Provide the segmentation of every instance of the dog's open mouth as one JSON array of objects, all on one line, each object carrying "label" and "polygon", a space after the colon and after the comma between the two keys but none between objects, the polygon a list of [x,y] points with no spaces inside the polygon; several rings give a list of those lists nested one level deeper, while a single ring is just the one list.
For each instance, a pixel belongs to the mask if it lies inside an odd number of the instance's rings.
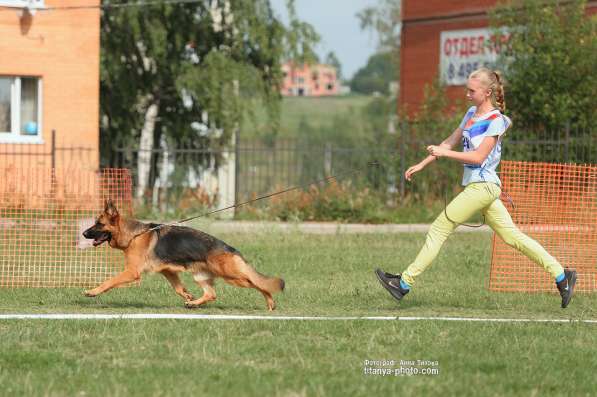
[{"label": "dog's open mouth", "polygon": [[105,242],[110,240],[112,236],[111,237],[111,233],[107,232],[103,232],[98,235],[98,236],[94,238],[93,242],[93,246],[96,247],[100,245]]}]

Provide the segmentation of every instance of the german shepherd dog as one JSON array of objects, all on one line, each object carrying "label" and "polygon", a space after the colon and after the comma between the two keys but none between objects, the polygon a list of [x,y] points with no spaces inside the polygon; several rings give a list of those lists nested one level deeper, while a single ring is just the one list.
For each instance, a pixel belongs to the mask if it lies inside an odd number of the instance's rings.
[{"label": "german shepherd dog", "polygon": [[[162,226],[155,230],[148,230],[159,225],[121,217],[112,200],[107,200],[103,211],[99,216],[93,226],[83,232],[83,236],[88,239],[93,239],[93,245],[98,246],[107,241],[112,248],[124,250],[125,266],[124,271],[93,289],[84,292],[87,297],[94,297],[116,287],[139,280],[143,272],[159,272],[169,281],[176,293],[184,299],[186,308],[194,308],[216,299],[216,293],[214,287],[214,279],[218,277],[223,278],[227,283],[240,287],[255,288],[264,295],[269,311],[276,309],[272,294],[284,290],[285,282],[280,278],[263,276],[247,263],[239,251],[220,240],[208,234],[188,227],[174,226]],[[187,290],[180,280],[178,273],[185,271],[191,272],[195,281],[203,290],[203,296],[197,300]]]}]

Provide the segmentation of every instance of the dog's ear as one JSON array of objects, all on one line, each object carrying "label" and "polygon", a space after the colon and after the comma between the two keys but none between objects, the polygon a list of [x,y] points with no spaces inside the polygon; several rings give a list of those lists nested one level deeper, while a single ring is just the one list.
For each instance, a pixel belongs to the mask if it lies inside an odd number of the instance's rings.
[{"label": "dog's ear", "polygon": [[118,211],[116,207],[111,199],[108,199],[107,201],[106,199],[104,211],[106,215],[107,215],[112,219],[116,219],[119,215]]}]

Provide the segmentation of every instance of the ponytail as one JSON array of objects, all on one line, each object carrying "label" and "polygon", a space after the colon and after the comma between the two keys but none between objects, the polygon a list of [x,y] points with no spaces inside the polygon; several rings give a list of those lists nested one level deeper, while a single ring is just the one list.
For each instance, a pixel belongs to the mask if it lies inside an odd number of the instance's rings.
[{"label": "ponytail", "polygon": [[493,73],[495,77],[495,88],[492,89],[492,103],[499,109],[501,113],[504,113],[506,109],[504,94],[504,89],[502,81],[501,73],[498,71],[494,71]]}]

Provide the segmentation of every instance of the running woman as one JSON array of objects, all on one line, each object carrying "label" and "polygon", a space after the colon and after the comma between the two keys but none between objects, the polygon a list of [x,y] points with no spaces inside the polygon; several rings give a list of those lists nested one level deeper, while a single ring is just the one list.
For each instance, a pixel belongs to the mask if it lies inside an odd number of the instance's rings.
[{"label": "running woman", "polygon": [[[439,145],[433,145],[426,147],[429,155],[419,163],[409,168],[405,173],[405,177],[409,182],[414,174],[422,170],[438,158],[443,157],[463,163],[464,169],[462,183],[464,190],[452,200],[432,224],[427,234],[425,243],[415,260],[400,274],[387,273],[377,268],[376,274],[383,287],[398,301],[406,295],[415,283],[415,278],[425,271],[437,255],[444,242],[459,224],[463,224],[475,213],[479,211],[484,215],[486,222],[505,243],[513,247],[547,270],[554,278],[561,297],[561,308],[567,307],[572,296],[576,280],[576,270],[567,270],[538,243],[521,232],[514,224],[509,213],[499,198],[501,194],[501,182],[495,170],[500,162],[502,137],[511,124],[510,119],[502,114],[505,109],[504,90],[500,73],[484,68],[480,68],[470,74],[467,84],[467,99],[473,104],[466,113],[459,127]],[[463,152],[450,150],[462,140]]]}]

